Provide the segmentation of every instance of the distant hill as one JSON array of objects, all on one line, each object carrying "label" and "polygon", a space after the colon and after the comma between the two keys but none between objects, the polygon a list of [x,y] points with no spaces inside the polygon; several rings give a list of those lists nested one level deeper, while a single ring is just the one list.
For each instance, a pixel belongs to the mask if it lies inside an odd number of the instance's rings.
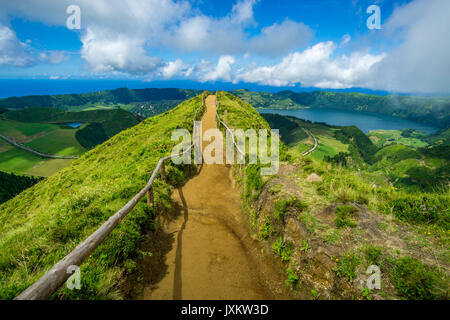
[{"label": "distant hill", "polygon": [[0,100],[0,108],[5,108],[16,109],[41,107],[54,108],[72,111],[80,111],[93,108],[100,108],[104,107],[111,108],[123,108],[129,111],[144,117],[152,116],[166,111],[174,107],[183,101],[201,93],[201,91],[197,90],[166,88],[131,89],[125,88],[118,88],[118,89],[89,93],[77,94],[55,95],[36,95],[20,97],[11,97]]},{"label": "distant hill", "polygon": [[256,92],[252,92],[248,90],[235,90],[230,92],[257,108],[273,108],[277,109],[302,108],[308,107],[315,108],[325,108],[355,111],[365,111],[400,117],[416,121],[421,123],[433,125],[445,128],[450,127],[450,97],[429,97],[409,96],[389,95],[385,96],[371,95],[359,93],[337,93],[324,91],[304,92],[283,91],[276,93]]}]

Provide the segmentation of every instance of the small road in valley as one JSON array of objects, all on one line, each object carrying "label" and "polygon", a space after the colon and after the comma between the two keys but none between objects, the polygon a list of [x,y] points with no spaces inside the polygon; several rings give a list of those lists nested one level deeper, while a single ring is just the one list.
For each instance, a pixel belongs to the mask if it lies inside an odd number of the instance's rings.
[{"label": "small road in valley", "polygon": [[4,139],[6,141],[14,146],[19,148],[36,155],[41,157],[55,159],[78,159],[78,157],[74,156],[51,155],[49,154],[43,153],[30,148],[22,144],[17,142],[10,138],[1,134],[0,133],[0,138]]},{"label": "small road in valley", "polygon": [[305,156],[313,152],[318,146],[318,141],[314,135],[308,130],[304,128],[302,129],[310,136],[314,139],[314,146],[309,150],[302,153],[303,156]]}]

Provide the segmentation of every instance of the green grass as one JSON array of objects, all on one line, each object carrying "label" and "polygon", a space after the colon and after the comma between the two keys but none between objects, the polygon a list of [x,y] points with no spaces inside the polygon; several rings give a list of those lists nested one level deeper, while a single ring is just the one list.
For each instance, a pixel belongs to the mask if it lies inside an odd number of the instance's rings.
[{"label": "green grass", "polygon": [[407,299],[414,300],[421,300],[444,299],[448,298],[447,295],[448,288],[442,278],[442,276],[436,268],[430,267],[424,264],[415,258],[407,257],[402,257],[397,260],[390,274],[390,279],[398,291],[400,295]]},{"label": "green grass", "polygon": [[59,126],[50,124],[34,123],[25,123],[14,121],[0,119],[0,133],[1,133],[12,138],[18,138],[31,137],[38,134],[47,133],[51,132],[55,130],[59,129]]},{"label": "green grass", "polygon": [[286,285],[291,288],[294,289],[295,289],[299,281],[299,276],[293,271],[288,267],[286,270],[287,279],[286,281]]},{"label": "green grass", "polygon": [[27,174],[35,176],[48,177],[52,175],[66,167],[70,165],[70,163],[74,160],[68,159],[45,159],[47,160],[42,159],[42,161],[26,172]]},{"label": "green grass", "polygon": [[[324,209],[338,203],[355,203],[368,209],[360,212],[365,224],[369,217],[374,219],[388,215],[389,226],[381,229],[393,237],[401,237],[405,230],[415,235],[420,230],[427,232],[420,245],[436,252],[437,256],[448,259],[447,245],[449,240],[450,216],[450,190],[446,186],[436,189],[408,189],[399,175],[411,175],[411,170],[421,167],[445,168],[446,160],[440,158],[447,151],[444,147],[431,154],[425,154],[423,150],[400,144],[387,146],[379,150],[371,143],[361,152],[358,146],[364,146],[369,139],[356,127],[340,128],[302,122],[304,126],[320,138],[324,148],[315,156],[302,157],[301,152],[311,147],[300,141],[289,141],[288,157],[283,162],[285,171],[273,177],[274,181],[262,179],[266,183],[267,191],[257,182],[254,188],[245,188],[245,180],[256,182],[256,170],[235,171],[237,179],[243,186],[243,205],[249,212],[249,218],[260,240],[268,240],[274,253],[284,261],[290,261],[286,284],[291,286],[297,282],[299,274],[295,272],[303,264],[292,259],[293,252],[312,252],[318,238],[346,253],[334,259],[335,263],[334,270],[337,276],[353,283],[359,274],[364,273],[369,265],[375,264],[381,267],[383,282],[390,297],[411,299],[416,296],[425,299],[446,296],[435,292],[435,288],[449,288],[444,276],[438,276],[429,261],[421,260],[419,266],[412,264],[412,270],[408,270],[398,257],[402,253],[397,250],[395,256],[391,256],[391,248],[372,245],[366,237],[365,229],[357,226],[356,206],[342,205],[336,207],[336,227],[322,217]],[[286,226],[281,226],[285,215],[298,211],[287,205],[294,183],[300,192],[306,208],[296,217],[307,231],[306,242],[289,243],[286,237]],[[349,152],[349,165],[340,166],[322,160],[323,156],[335,154]],[[244,120],[230,115],[229,124],[234,127],[245,126],[253,116],[248,112]],[[398,279],[404,276],[410,284],[403,290],[395,280],[396,274]],[[311,183],[306,178],[313,172],[321,175],[322,181]],[[372,292],[363,289],[357,296],[367,299],[372,298]],[[272,206],[261,196],[266,194],[276,202]],[[432,286],[433,295],[423,294]],[[442,260],[436,260],[437,265],[443,270]],[[281,124],[284,120],[268,117]],[[355,135],[360,142],[353,142]],[[351,229],[342,226],[356,227]]]},{"label": "green grass", "polygon": [[[27,108],[3,113],[0,122],[0,132],[40,152],[56,155],[80,156],[89,149],[103,142],[123,130],[135,125],[139,122],[134,115],[123,110],[99,110],[86,112],[67,112],[63,110],[48,108]],[[10,172],[36,174],[47,176],[58,171],[62,165],[71,163],[67,161],[56,162],[37,157],[27,156],[17,150],[13,150],[2,142],[0,146],[0,169]],[[74,129],[58,124],[77,121],[84,123],[80,128]],[[17,155],[17,159],[10,158],[13,155]],[[55,164],[55,168],[51,168],[50,164]],[[91,130],[94,126],[98,130]]]},{"label": "green grass", "polygon": [[315,138],[319,140],[319,146],[315,151],[311,153],[311,157],[316,160],[321,161],[326,156],[332,157],[341,152],[348,152],[348,145],[344,144],[341,142],[329,136],[320,135]]},{"label": "green grass", "polygon": [[75,137],[76,130],[68,129],[59,129],[47,134],[47,135],[35,139],[31,142],[25,144],[33,149],[40,151],[40,152],[57,155],[63,155],[78,156],[84,153],[87,150],[81,146]]},{"label": "green grass", "polygon": [[272,245],[272,251],[280,257],[283,262],[289,261],[294,251],[294,246],[292,242],[290,241],[284,241],[282,237],[279,237]]},{"label": "green grass", "polygon": [[0,152],[0,171],[8,172],[13,173],[19,173],[23,174],[27,172],[43,160],[43,158],[18,148],[14,147],[4,152]]},{"label": "green grass", "polygon": [[354,216],[357,211],[357,210],[354,206],[350,205],[340,205],[335,208],[336,217],[335,221],[336,227],[341,228],[347,226],[353,228],[357,226],[357,222],[355,221]]},{"label": "green grass", "polygon": [[336,259],[337,261],[336,265],[334,269],[334,270],[339,277],[341,277],[345,278],[349,281],[352,282],[357,276],[356,270],[359,265],[360,265],[362,261],[361,257],[357,254],[356,253],[352,253],[350,254],[346,254],[344,255],[340,258]]},{"label": "green grass", "polygon": [[[0,206],[0,299],[11,299],[34,282],[132,198],[147,182],[160,157],[168,155],[175,143],[170,140],[172,130],[179,128],[192,129],[192,118],[196,110],[201,104],[201,97],[196,97],[161,115],[151,118],[132,128],[124,131],[97,147],[89,151],[56,174],[26,190],[18,197],[10,200]],[[135,208],[104,241],[81,267],[81,290],[71,291],[63,288],[55,297],[75,299],[90,299],[118,297],[117,280],[125,270],[123,263],[134,256],[138,245],[142,239],[141,228],[152,225],[153,209],[147,207],[144,198]],[[156,203],[161,210],[170,210],[171,205],[170,190],[166,183],[157,180],[154,186]]]},{"label": "green grass", "polygon": [[234,128],[238,128],[243,130],[252,129],[256,130],[261,129],[265,129],[270,130],[270,127],[263,117],[259,114],[257,110],[252,107],[248,104],[236,97],[228,93],[220,91],[218,93],[218,97],[220,104],[218,111],[218,113],[222,120],[225,120],[229,127]]},{"label": "green grass", "polygon": [[368,133],[369,136],[376,146],[381,147],[390,144],[394,143],[401,144],[407,146],[416,148],[428,146],[428,143],[422,140],[427,134],[418,135],[409,137],[402,136],[402,130],[373,130]]}]

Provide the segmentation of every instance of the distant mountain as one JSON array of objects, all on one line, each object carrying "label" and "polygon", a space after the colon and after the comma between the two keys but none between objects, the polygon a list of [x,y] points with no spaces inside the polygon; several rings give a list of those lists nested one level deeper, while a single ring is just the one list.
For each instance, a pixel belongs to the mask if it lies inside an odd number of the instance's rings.
[{"label": "distant mountain", "polygon": [[257,92],[252,92],[248,90],[235,90],[230,92],[257,108],[277,108],[282,109],[311,107],[312,108],[325,108],[355,111],[365,111],[400,117],[416,121],[421,123],[433,125],[445,128],[450,127],[450,97],[427,97],[411,96],[389,95],[383,96],[358,93],[339,93],[323,91],[305,92],[282,91],[277,93]]},{"label": "distant mountain", "polygon": [[125,88],[118,88],[118,89],[89,93],[77,94],[55,95],[35,95],[19,97],[11,97],[0,100],[0,108],[8,108],[13,109],[43,107],[54,108],[73,111],[78,111],[100,107],[120,107],[144,117],[152,116],[168,110],[174,107],[183,101],[201,93],[201,91],[197,90],[166,88],[131,89]]}]

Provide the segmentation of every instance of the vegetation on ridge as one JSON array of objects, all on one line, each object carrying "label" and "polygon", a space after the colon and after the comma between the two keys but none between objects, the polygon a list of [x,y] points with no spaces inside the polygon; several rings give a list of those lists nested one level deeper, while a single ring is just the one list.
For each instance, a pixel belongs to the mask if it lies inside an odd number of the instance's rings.
[{"label": "vegetation on ridge", "polygon": [[[201,104],[201,95],[184,102],[177,107],[165,113],[146,120],[134,127],[123,131],[107,141],[86,153],[56,174],[38,183],[0,206],[0,299],[12,299],[34,282],[132,198],[147,182],[160,157],[169,155],[176,142],[171,141],[171,134],[174,129],[181,128],[192,130],[192,119],[197,109]],[[124,265],[130,266],[137,247],[142,238],[141,228],[152,228],[154,213],[153,208],[147,207],[144,198],[81,266],[81,290],[70,290],[63,288],[52,298],[76,299],[119,298],[118,281],[126,269]],[[171,191],[168,184],[157,178],[154,185],[156,205],[163,212],[171,208]]]},{"label": "vegetation on ridge", "polygon": [[[264,252],[273,251],[285,265],[287,277],[286,283],[293,289],[294,294],[309,294],[312,299],[322,298],[397,299],[448,299],[449,274],[448,269],[449,260],[450,194],[448,188],[422,190],[407,187],[417,185],[417,181],[411,181],[409,185],[397,185],[385,171],[405,159],[419,155],[428,161],[425,150],[394,145],[389,148],[401,148],[401,152],[391,152],[388,147],[379,149],[357,127],[343,127],[329,126],[293,118],[263,114],[274,129],[279,124],[285,125],[281,135],[282,140],[288,143],[289,148],[283,147],[279,173],[269,177],[260,177],[260,165],[248,165],[245,170],[234,169],[235,176],[240,185],[243,204],[253,229],[253,237],[263,242]],[[309,139],[299,134],[303,126],[315,134],[328,154],[328,161],[340,155],[346,162],[328,162],[313,153],[305,158],[302,154],[303,142]],[[234,104],[245,110],[247,117],[228,117],[230,109],[239,107],[224,103],[222,111],[231,127],[246,127],[253,120],[259,126],[259,117],[253,117],[249,104],[230,97]],[[382,290],[370,290],[365,285],[367,266],[377,264],[381,270]],[[445,164],[444,149],[439,149],[432,155],[439,155]],[[372,168],[380,161],[391,161],[381,166],[380,171]],[[344,146],[348,151],[336,152]],[[300,141],[294,141],[298,134]]]}]

